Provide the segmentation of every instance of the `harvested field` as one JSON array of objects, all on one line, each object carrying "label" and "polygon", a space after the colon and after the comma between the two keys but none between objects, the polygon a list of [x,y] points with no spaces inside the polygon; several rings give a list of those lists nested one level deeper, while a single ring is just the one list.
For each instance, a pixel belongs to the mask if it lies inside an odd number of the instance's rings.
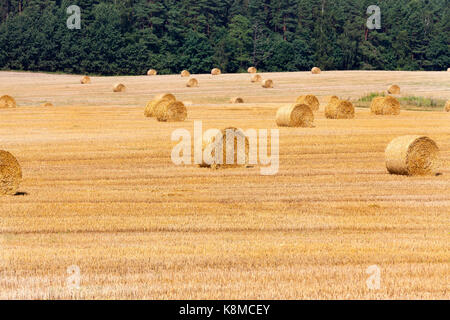
[{"label": "harvested field", "polygon": [[[16,196],[0,196],[0,299],[80,298],[141,299],[338,299],[449,299],[448,277],[450,256],[449,234],[450,214],[450,113],[442,110],[425,112],[404,110],[397,116],[375,116],[366,108],[355,108],[355,119],[327,120],[323,111],[331,95],[353,102],[366,93],[384,91],[392,83],[399,84],[403,96],[412,94],[446,100],[450,98],[450,72],[327,71],[316,77],[309,72],[260,74],[273,80],[277,84],[271,91],[251,83],[248,74],[224,74],[217,78],[209,74],[195,75],[202,87],[186,88],[186,79],[179,76],[92,77],[92,84],[80,85],[80,75],[59,75],[0,71],[0,93],[14,96],[17,108],[0,109],[0,149],[10,151],[21,164],[23,178]],[[170,157],[175,142],[170,141],[174,129],[186,129],[192,133],[195,120],[203,120],[203,130],[228,128],[280,129],[280,169],[276,176],[261,176],[259,166],[217,170],[190,165],[174,166]],[[391,140],[401,135],[426,135],[438,144],[443,165],[439,175],[411,177],[387,173],[384,151]],[[275,116],[279,107],[292,104],[298,95],[315,94],[320,102],[320,111],[314,114],[314,128],[277,127]],[[183,122],[159,122],[143,115],[143,108],[155,95],[172,92],[179,101],[192,101],[187,110],[189,117]],[[382,286],[377,290],[368,290],[366,269],[372,265],[380,266]],[[80,267],[80,290],[67,288],[68,269],[72,264]],[[127,91],[115,95],[111,89],[114,83],[126,83]],[[231,96],[245,96],[245,104],[228,104]],[[41,108],[42,101],[52,101],[55,107]]]}]

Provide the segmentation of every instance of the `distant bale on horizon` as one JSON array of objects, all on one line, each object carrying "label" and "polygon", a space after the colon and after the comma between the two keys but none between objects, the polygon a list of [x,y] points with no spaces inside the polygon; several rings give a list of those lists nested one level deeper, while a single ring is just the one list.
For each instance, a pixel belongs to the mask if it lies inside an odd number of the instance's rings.
[{"label": "distant bale on horizon", "polygon": [[181,73],[181,77],[189,77],[191,75],[189,71],[187,70],[183,70]]},{"label": "distant bale on horizon", "polygon": [[80,81],[82,85],[83,84],[90,84],[91,82],[91,78],[88,76],[83,76]]},{"label": "distant bale on horizon", "polygon": [[221,70],[218,68],[213,68],[211,71],[211,75],[221,75]]},{"label": "distant bale on horizon", "polygon": [[0,97],[0,109],[12,108],[16,108],[16,102],[14,98],[8,95],[4,95]]},{"label": "distant bale on horizon", "polygon": [[113,91],[116,92],[124,92],[126,90],[126,86],[124,84],[120,83],[116,84],[115,84],[113,88]]},{"label": "distant bale on horizon", "polygon": [[257,71],[256,67],[249,67],[247,71],[252,74],[257,73]]},{"label": "distant bale on horizon", "polygon": [[413,176],[418,175],[428,175],[435,174],[437,169],[437,164],[439,153],[439,149],[436,143],[431,139],[425,136],[411,135],[396,137],[390,142],[385,151],[386,167],[389,173],[393,174]]},{"label": "distant bale on horizon", "polygon": [[194,78],[191,78],[186,84],[187,87],[198,87],[198,80]]},{"label": "distant bale on horizon", "polygon": [[53,104],[49,102],[46,102],[41,105],[43,107],[53,107],[54,105]]},{"label": "distant bale on horizon", "polygon": [[235,104],[240,103],[244,103],[244,102],[243,98],[239,97],[234,97],[230,99],[230,103]]},{"label": "distant bale on horizon", "polygon": [[313,67],[311,70],[311,73],[314,74],[319,74],[321,73],[321,69],[317,67]]},{"label": "distant bale on horizon", "polygon": [[16,158],[8,151],[0,150],[0,195],[14,195],[16,194],[22,180],[22,170],[20,165]]},{"label": "distant bale on horizon", "polygon": [[267,80],[262,80],[262,87],[265,88],[273,88],[274,84],[273,80],[269,79],[265,79]]},{"label": "distant bale on horizon", "polygon": [[338,96],[331,96],[329,100],[329,103],[334,103],[332,102],[339,101],[340,100]]},{"label": "distant bale on horizon", "polygon": [[251,81],[252,83],[261,82],[262,80],[262,79],[261,75],[257,74],[256,74],[251,77]]},{"label": "distant bale on horizon", "polygon": [[312,111],[316,111],[319,110],[320,106],[320,105],[319,101],[315,95],[302,95],[297,98],[296,102],[299,103],[308,105],[310,107]]},{"label": "distant bale on horizon", "polygon": [[147,74],[148,76],[152,76],[157,75],[157,71],[155,69],[152,69],[148,70]]},{"label": "distant bale on horizon", "polygon": [[305,104],[296,103],[290,106],[283,106],[277,110],[276,118],[276,122],[278,126],[285,127],[313,127],[314,118],[314,114],[309,106]]},{"label": "distant bale on horizon", "polygon": [[450,112],[450,100],[448,100],[445,105],[445,106],[444,110],[448,112]]},{"label": "distant bale on horizon", "polygon": [[395,98],[391,96],[388,96],[384,97],[377,97],[372,100],[370,108],[371,112],[372,113],[378,115],[399,115],[400,113],[400,102]]},{"label": "distant bale on horizon", "polygon": [[400,90],[401,91],[399,86],[394,84],[395,85],[391,85],[388,89],[388,93],[391,94],[400,94]]}]

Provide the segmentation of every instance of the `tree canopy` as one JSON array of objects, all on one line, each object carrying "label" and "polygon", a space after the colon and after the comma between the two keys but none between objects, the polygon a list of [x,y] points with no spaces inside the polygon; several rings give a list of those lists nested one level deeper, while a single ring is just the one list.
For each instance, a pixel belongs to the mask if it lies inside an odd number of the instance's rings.
[{"label": "tree canopy", "polygon": [[[179,73],[183,68],[195,73],[207,73],[215,66],[226,72],[242,72],[252,65],[263,71],[286,71],[309,70],[315,65],[325,70],[443,70],[450,67],[449,40],[450,33],[449,0],[378,0],[381,11],[381,29],[369,30],[366,25],[368,6],[375,4],[372,0],[121,0],[4,0],[0,5],[0,69],[5,69],[110,75],[125,74],[144,74],[149,67],[158,70],[159,74]],[[66,10],[71,4],[81,7],[81,29],[68,29],[66,23],[68,16]]]}]

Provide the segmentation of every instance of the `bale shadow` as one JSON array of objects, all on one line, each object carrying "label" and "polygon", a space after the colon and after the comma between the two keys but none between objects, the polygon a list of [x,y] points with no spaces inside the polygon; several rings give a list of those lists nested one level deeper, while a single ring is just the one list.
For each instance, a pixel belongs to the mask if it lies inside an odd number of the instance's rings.
[{"label": "bale shadow", "polygon": [[25,196],[30,195],[26,192],[17,192],[13,195],[16,196]]}]

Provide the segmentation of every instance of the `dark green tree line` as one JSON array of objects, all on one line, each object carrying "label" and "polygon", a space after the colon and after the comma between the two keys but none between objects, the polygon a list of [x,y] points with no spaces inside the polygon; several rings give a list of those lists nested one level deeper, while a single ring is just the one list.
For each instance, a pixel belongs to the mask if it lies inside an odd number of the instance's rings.
[{"label": "dark green tree line", "polygon": [[[315,65],[327,70],[371,69],[378,70],[443,70],[450,66],[450,17],[449,0],[199,0],[193,1],[179,0],[4,0],[0,5],[0,68],[5,69],[113,75],[118,74],[144,74],[148,68],[156,68],[161,74],[176,73],[185,68],[195,73],[209,72],[212,67],[219,67],[225,72],[240,72],[252,65],[263,71],[285,71],[308,70]],[[367,6],[374,4],[381,8],[381,30],[367,30]],[[77,4],[81,9],[81,29],[69,30],[66,25],[67,16],[66,7]]]}]

